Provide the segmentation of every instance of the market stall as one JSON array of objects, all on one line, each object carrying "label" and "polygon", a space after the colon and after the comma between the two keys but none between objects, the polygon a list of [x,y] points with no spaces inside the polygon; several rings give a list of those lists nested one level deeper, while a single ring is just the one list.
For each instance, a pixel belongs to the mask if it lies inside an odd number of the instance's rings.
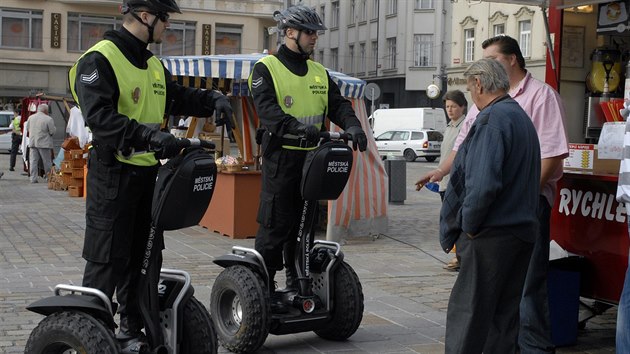
[{"label": "market stall", "polygon": [[[182,56],[161,58],[164,64],[179,82],[184,85],[212,89],[219,89],[232,97],[232,104],[235,111],[235,138],[244,163],[253,166],[257,155],[257,146],[255,142],[255,131],[260,124],[246,83],[254,64],[265,54],[246,55]],[[337,241],[346,236],[355,236],[385,233],[387,229],[387,177],[372,136],[368,134],[368,150],[364,153],[355,152],[353,169],[348,184],[339,199],[328,203],[328,216],[327,239]],[[365,105],[362,97],[366,82],[341,73],[330,71],[331,76],[345,97],[350,100],[365,130],[369,129]],[[236,237],[249,237],[253,235],[250,228]],[[255,216],[243,215],[242,217],[255,223]],[[255,180],[250,173],[246,176],[248,180]],[[221,188],[221,176],[219,176],[218,189]],[[239,181],[233,181],[231,185],[237,185]],[[333,126],[330,130],[340,130]],[[248,204],[253,203],[250,197]]]}]

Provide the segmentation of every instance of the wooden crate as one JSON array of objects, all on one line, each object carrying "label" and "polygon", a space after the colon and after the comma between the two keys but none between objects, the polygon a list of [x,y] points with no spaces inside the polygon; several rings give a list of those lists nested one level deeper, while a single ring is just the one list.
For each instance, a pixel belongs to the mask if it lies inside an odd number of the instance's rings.
[{"label": "wooden crate", "polygon": [[66,173],[67,173],[71,172],[72,168],[72,160],[63,160],[61,163],[61,172]]},{"label": "wooden crate", "polygon": [[69,186],[68,189],[68,195],[71,197],[82,197],[83,195],[83,188],[79,186]]},{"label": "wooden crate", "polygon": [[70,151],[71,157],[72,160],[81,159],[83,159],[83,155],[84,153],[83,149],[74,149]]}]

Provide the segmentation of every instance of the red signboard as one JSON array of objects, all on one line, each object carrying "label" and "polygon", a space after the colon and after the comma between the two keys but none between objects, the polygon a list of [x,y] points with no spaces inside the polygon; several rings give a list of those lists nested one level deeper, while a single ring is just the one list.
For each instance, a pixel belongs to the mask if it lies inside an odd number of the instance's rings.
[{"label": "red signboard", "polygon": [[570,252],[584,257],[585,263],[582,272],[581,296],[618,304],[628,263],[629,242],[626,210],[624,204],[616,201],[617,178],[613,176],[604,176],[564,172],[564,176],[558,183],[558,191],[551,217],[551,239],[556,241],[560,246]]}]

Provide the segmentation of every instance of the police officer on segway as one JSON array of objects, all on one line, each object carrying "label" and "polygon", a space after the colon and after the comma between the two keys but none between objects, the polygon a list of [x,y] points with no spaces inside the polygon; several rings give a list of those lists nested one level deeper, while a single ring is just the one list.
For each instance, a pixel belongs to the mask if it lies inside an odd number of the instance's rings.
[{"label": "police officer on segway", "polygon": [[262,188],[257,219],[259,226],[256,236],[255,248],[262,256],[269,272],[272,300],[272,312],[283,312],[283,304],[274,297],[273,279],[276,272],[283,269],[283,254],[285,263],[288,288],[297,288],[297,283],[294,256],[298,228],[303,202],[300,192],[302,169],[307,152],[315,148],[326,116],[352,136],[355,150],[366,151],[367,138],[353,110],[351,103],[342,96],[338,87],[322,65],[310,59],[318,38],[318,31],[327,30],[319,16],[313,9],[301,5],[296,5],[274,13],[274,18],[278,23],[278,28],[285,39],[285,44],[281,45],[276,54],[264,57],[255,64],[250,81],[251,90],[256,110],[260,118],[261,126],[266,129],[262,139]]},{"label": "police officer on segway", "polygon": [[[228,98],[215,91],[204,91],[181,86],[171,80],[171,74],[147,48],[148,43],[161,43],[164,32],[168,27],[170,13],[182,13],[174,0],[128,0],[122,2],[123,25],[119,30],[106,32],[103,40],[87,50],[70,71],[70,84],[73,95],[80,107],[93,134],[93,145],[88,164],[86,214],[86,229],[83,253],[86,263],[82,286],[99,289],[111,299],[115,290],[120,307],[120,330],[117,336],[124,352],[136,352],[146,348],[136,286],[151,223],[151,205],[158,166],[158,158],[168,158],[180,153],[174,136],[158,130],[166,112],[176,115],[210,116],[215,113],[217,124],[225,123],[233,114]],[[157,245],[156,249],[161,250],[164,245]],[[152,271],[159,272],[159,266]]]}]

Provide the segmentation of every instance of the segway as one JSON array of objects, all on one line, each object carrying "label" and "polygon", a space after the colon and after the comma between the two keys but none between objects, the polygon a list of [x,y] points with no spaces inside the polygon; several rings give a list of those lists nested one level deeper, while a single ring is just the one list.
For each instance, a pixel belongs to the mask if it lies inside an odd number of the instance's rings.
[{"label": "segway", "polygon": [[[141,348],[140,353],[174,354],[179,353],[216,353],[218,348],[215,331],[208,311],[194,296],[190,275],[184,271],[164,268],[158,273],[159,254],[164,245],[163,231],[180,229],[198,224],[205,212],[213,193],[217,171],[213,155],[203,148],[214,149],[213,143],[196,139],[179,139],[178,143],[183,150],[181,154],[171,159],[159,169],[153,199],[151,229],[141,267],[141,274],[138,286],[141,312],[149,345]],[[121,346],[115,336],[116,325],[114,321],[117,305],[98,289],[62,284],[54,288],[54,296],[39,300],[29,305],[26,309],[46,316],[31,333],[24,352],[29,354],[52,353],[68,353],[113,354],[121,352]]]},{"label": "segway", "polygon": [[252,352],[261,347],[270,333],[275,335],[312,331],[323,338],[333,340],[344,340],[353,335],[361,323],[364,308],[362,287],[359,279],[352,267],[344,261],[339,243],[313,239],[317,200],[336,200],[347,183],[352,165],[352,150],[347,144],[349,135],[329,132],[323,132],[320,146],[307,154],[303,170],[301,190],[304,201],[299,228],[295,256],[295,265],[299,285],[297,289],[275,290],[274,296],[288,306],[281,311],[272,309],[270,301],[270,289],[274,289],[262,256],[254,249],[234,246],[229,254],[217,258],[213,261],[224,269],[216,279],[211,294],[210,310],[219,341],[225,348],[233,352]]}]

